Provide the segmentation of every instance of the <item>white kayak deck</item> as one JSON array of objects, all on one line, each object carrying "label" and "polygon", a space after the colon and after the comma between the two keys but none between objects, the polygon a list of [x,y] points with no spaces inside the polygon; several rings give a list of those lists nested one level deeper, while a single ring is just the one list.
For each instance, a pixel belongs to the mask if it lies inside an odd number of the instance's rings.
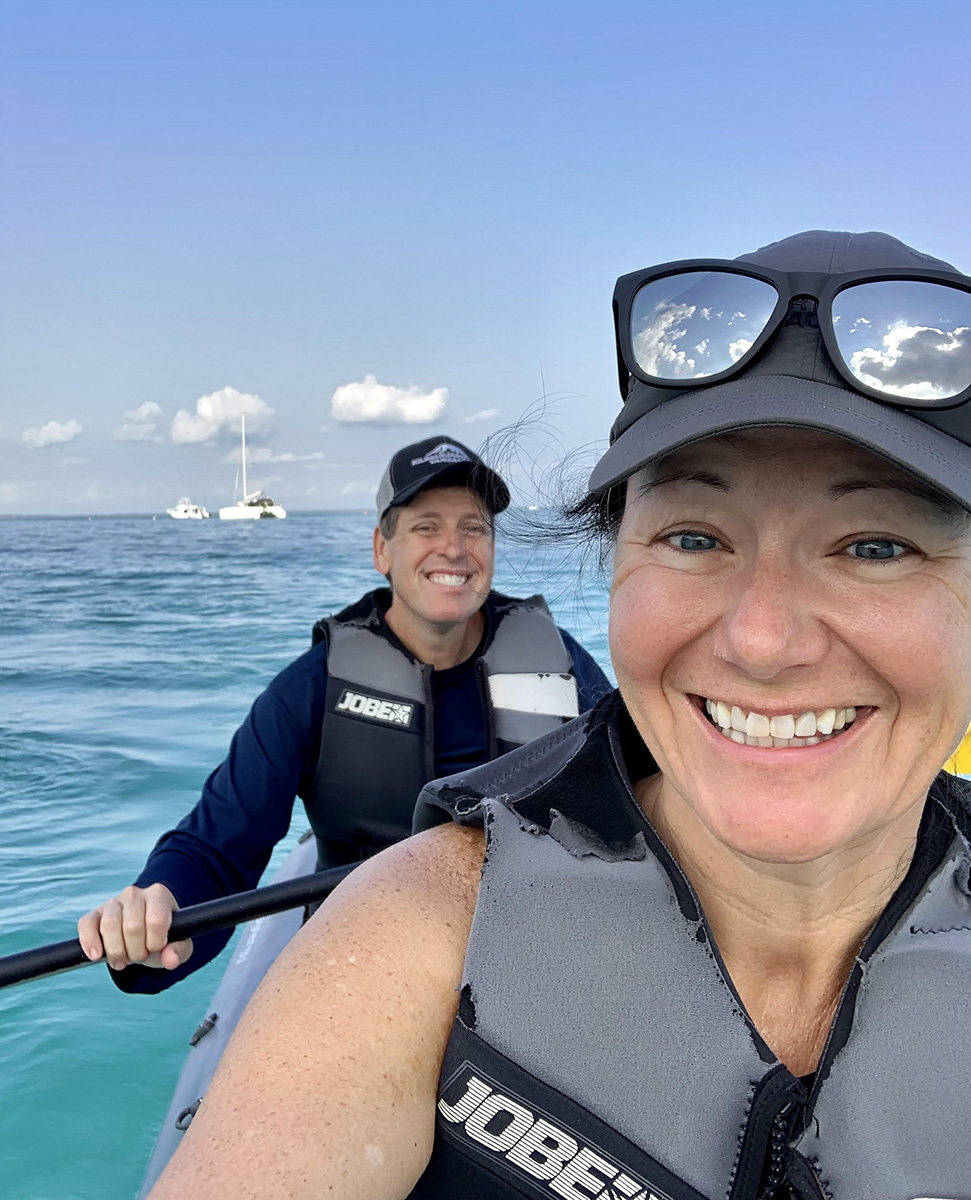
[{"label": "white kayak deck", "polygon": [[[145,1199],[178,1145],[185,1127],[204,1093],[243,1010],[272,963],[304,922],[303,906],[272,916],[258,919],[243,926],[242,937],[198,1026],[155,1145],[137,1200]],[[274,883],[313,873],[316,867],[317,842],[308,831],[273,876]]]}]

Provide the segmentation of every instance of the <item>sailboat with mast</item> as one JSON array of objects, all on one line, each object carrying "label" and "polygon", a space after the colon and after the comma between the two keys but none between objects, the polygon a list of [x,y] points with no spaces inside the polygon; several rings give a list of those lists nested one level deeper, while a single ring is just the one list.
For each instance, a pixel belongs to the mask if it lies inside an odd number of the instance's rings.
[{"label": "sailboat with mast", "polygon": [[253,520],[265,518],[285,518],[287,514],[284,508],[260,491],[251,494],[247,494],[246,462],[245,414],[241,414],[241,460],[242,482],[242,499],[236,500],[234,505],[219,508],[219,518],[223,520]]}]

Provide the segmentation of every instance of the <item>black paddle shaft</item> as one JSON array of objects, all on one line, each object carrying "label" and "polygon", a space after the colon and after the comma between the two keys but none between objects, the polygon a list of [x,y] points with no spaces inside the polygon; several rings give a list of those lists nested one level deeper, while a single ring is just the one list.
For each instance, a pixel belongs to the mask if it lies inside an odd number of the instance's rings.
[{"label": "black paddle shaft", "polygon": [[[272,915],[299,906],[322,900],[359,864],[355,862],[260,888],[220,898],[177,910],[173,915],[169,936],[170,941],[200,936],[235,926],[249,920]],[[84,953],[78,940],[76,938],[0,957],[0,988],[83,966],[93,965]]]}]

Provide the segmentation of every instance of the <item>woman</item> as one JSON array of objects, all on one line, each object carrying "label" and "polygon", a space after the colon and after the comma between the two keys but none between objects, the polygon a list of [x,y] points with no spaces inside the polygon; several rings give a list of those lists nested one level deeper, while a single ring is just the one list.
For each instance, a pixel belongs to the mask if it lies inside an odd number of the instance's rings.
[{"label": "woman", "polygon": [[587,716],[493,764],[426,789],[417,818],[424,831],[362,867],[332,897],[270,974],[248,1011],[205,1102],[153,1196],[266,1197],[572,1197],[887,1200],[971,1197],[971,916],[968,787],[939,772],[971,721],[971,357],[971,280],[886,236],[804,233],[731,263],[693,261],[623,277],[614,296],[624,407],[583,509],[615,538],[609,638],[620,691]]}]

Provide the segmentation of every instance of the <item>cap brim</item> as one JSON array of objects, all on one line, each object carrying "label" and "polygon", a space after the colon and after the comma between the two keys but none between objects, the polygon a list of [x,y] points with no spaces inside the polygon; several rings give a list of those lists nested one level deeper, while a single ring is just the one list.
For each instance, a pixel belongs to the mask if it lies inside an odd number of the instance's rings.
[{"label": "cap brim", "polygon": [[510,504],[510,493],[504,481],[495,471],[481,463],[461,463],[446,465],[411,484],[397,493],[386,508],[391,508],[407,504],[421,492],[430,488],[457,485],[467,487],[482,499],[493,515],[503,512]]},{"label": "cap brim", "polygon": [[732,380],[714,387],[686,392],[646,413],[617,438],[597,464],[590,478],[590,492],[597,493],[622,481],[644,465],[679,448],[718,434],[769,426],[813,429],[831,432],[859,444],[945,492],[967,509],[971,509],[971,450],[948,435],[901,410],[873,401],[851,390],[793,376],[767,375]]}]

